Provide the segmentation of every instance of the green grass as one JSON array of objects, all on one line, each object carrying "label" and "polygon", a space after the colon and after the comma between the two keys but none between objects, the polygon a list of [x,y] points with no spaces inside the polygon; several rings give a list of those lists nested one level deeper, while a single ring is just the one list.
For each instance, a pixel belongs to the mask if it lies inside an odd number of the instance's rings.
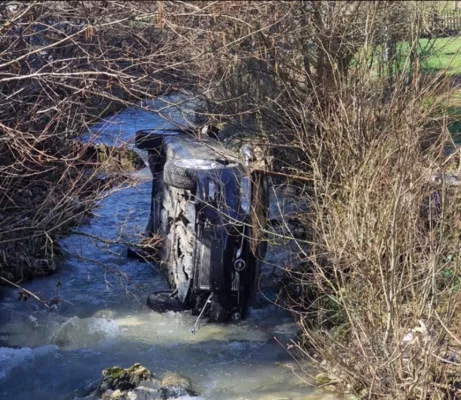
[{"label": "green grass", "polygon": [[[453,38],[427,39],[421,39],[420,42],[422,61],[421,66],[424,73],[439,73],[443,72],[452,77],[461,76],[461,37],[451,37]],[[461,91],[457,90],[451,95],[447,105],[448,128],[456,144],[461,145]]]},{"label": "green grass", "polygon": [[[427,39],[420,39],[417,51],[421,58],[421,68],[424,73],[439,73],[443,72],[450,76],[461,76],[461,37],[449,37],[451,38]],[[373,76],[378,74],[378,65],[382,53],[382,49],[379,45],[371,49],[361,49],[351,62],[351,68],[358,67],[361,60],[366,59],[368,63],[374,57],[371,72]],[[409,67],[409,47],[408,43],[402,42],[396,44],[396,54],[400,68]]]},{"label": "green grass", "polygon": [[461,76],[461,37],[450,37],[452,38],[429,39],[420,39],[420,53],[422,57],[422,64],[421,64],[423,71],[433,73],[442,72],[442,71],[451,76],[457,75]]},{"label": "green grass", "polygon": [[[430,74],[434,74],[443,73],[451,77],[461,77],[461,37],[451,37],[449,38],[427,39],[420,39],[418,52],[421,58],[421,69],[423,73]],[[448,128],[456,144],[461,145],[461,91],[459,89],[451,95],[447,105]],[[397,47],[397,51],[401,58],[401,62],[403,65],[409,52],[408,44],[404,43],[399,43]]]},{"label": "green grass", "polygon": [[[444,73],[451,77],[461,76],[461,37],[452,37],[448,38],[428,39],[420,39],[418,51],[421,57],[421,69],[423,73],[432,74]],[[461,90],[457,90],[451,97],[447,105],[448,128],[454,139],[457,144],[461,146]],[[408,62],[409,48],[408,43],[397,43],[396,52],[401,68]],[[360,61],[365,59],[370,62],[372,55],[371,49],[362,49],[352,61],[351,68],[359,67]],[[373,50],[375,51],[375,59],[373,63],[370,72],[372,78],[378,77],[378,61],[382,51],[380,46],[376,46]],[[409,64],[405,65],[408,69]]]}]

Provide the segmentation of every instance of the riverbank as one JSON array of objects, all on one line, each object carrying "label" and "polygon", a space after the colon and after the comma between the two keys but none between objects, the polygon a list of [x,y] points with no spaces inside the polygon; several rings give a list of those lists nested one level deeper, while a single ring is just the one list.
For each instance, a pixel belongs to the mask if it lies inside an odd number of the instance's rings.
[{"label": "riverbank", "polygon": [[[29,5],[25,3],[4,4],[0,5],[0,49],[0,81],[2,85],[2,97],[0,101],[0,188],[0,276],[16,284],[32,277],[45,275],[54,271],[59,260],[58,237],[68,231],[69,227],[86,221],[94,202],[106,189],[121,182],[112,177],[101,179],[100,175],[111,161],[85,159],[86,149],[73,143],[72,138],[78,138],[93,123],[136,103],[141,99],[153,97],[184,86],[180,76],[176,79],[170,68],[163,67],[162,48],[171,46],[156,26],[145,22],[143,11],[123,4],[113,4],[109,7],[98,7],[96,3],[89,14],[86,3],[42,2]],[[182,67],[175,67],[179,75],[183,71]],[[160,64],[163,68],[157,74],[156,69]]]},{"label": "riverbank", "polygon": [[117,185],[122,185],[127,179],[126,173],[144,167],[143,161],[131,150],[124,148],[112,148],[69,141],[58,148],[42,150],[37,157],[43,162],[24,162],[24,168],[19,173],[22,177],[8,197],[4,197],[1,205],[0,222],[1,231],[0,236],[0,277],[4,285],[7,281],[18,284],[30,278],[47,275],[56,271],[57,266],[61,260],[61,253],[57,239],[68,233],[71,228],[88,222],[92,212],[93,205],[100,199],[104,192]]}]

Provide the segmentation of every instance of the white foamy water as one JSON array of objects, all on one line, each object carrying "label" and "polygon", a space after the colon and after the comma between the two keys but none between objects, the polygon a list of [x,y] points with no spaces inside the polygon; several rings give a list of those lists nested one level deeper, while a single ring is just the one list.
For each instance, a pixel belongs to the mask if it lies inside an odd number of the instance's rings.
[{"label": "white foamy water", "polygon": [[23,367],[32,361],[36,358],[47,356],[57,351],[58,347],[53,345],[46,345],[33,349],[26,347],[15,349],[17,348],[0,347],[0,379],[4,379],[10,371],[16,367]]}]

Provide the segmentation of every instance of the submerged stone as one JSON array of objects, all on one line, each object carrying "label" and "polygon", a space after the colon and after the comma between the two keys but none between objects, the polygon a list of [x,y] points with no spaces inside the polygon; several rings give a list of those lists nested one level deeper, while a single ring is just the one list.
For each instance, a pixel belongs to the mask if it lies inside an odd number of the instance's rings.
[{"label": "submerged stone", "polygon": [[190,395],[196,395],[192,389],[192,385],[189,379],[177,373],[169,372],[164,375],[161,382],[165,397],[167,399],[175,398]]},{"label": "submerged stone", "polygon": [[191,383],[189,379],[177,373],[173,372],[169,372],[164,375],[163,375],[161,383],[162,383],[162,386],[171,387],[177,387],[182,388],[186,390],[191,391],[192,387]]}]

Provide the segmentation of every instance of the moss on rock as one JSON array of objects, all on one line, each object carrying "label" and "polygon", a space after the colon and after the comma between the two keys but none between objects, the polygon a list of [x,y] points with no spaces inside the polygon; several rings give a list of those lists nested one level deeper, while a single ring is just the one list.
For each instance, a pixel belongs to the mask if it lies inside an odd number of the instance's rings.
[{"label": "moss on rock", "polygon": [[122,367],[114,366],[116,367],[108,368],[103,370],[103,376],[105,375],[111,378],[112,379],[118,379],[124,373],[124,369],[120,368]]},{"label": "moss on rock", "polygon": [[189,379],[177,373],[171,372],[164,374],[161,380],[157,380],[151,372],[143,366],[137,363],[126,369],[116,366],[109,368],[103,369],[101,382],[97,390],[91,395],[96,395],[103,400],[126,400],[130,399],[157,400],[163,400],[179,398],[186,396],[196,396],[196,394],[192,389],[192,385]]},{"label": "moss on rock", "polygon": [[102,373],[102,381],[99,390],[100,394],[109,390],[116,390],[118,389],[122,391],[133,389],[145,381],[149,381],[153,379],[153,375],[148,369],[137,363],[127,369],[116,366],[104,369]]}]

